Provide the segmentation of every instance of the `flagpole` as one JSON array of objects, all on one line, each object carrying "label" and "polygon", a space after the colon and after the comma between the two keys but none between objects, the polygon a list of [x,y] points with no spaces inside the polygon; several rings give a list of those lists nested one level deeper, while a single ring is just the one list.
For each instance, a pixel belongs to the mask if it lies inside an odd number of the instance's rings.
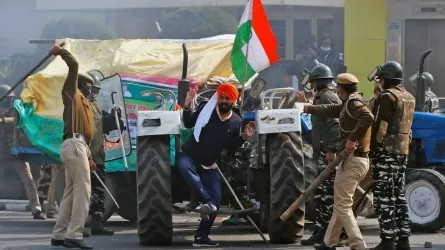
[{"label": "flagpole", "polygon": [[244,100],[245,84],[247,80],[247,69],[248,63],[249,47],[249,43],[251,39],[252,35],[252,33],[251,31],[248,39],[247,42],[246,54],[246,58],[244,66],[244,72],[242,86],[241,92],[240,96],[241,96],[240,104],[240,108],[239,108],[241,116],[243,116],[243,106]]}]

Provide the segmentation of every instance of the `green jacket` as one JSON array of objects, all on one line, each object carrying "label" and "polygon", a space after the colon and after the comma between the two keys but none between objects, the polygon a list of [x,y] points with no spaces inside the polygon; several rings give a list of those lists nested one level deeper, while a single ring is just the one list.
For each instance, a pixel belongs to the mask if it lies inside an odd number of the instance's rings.
[{"label": "green jacket", "polygon": [[92,159],[96,164],[97,165],[104,165],[105,163],[104,139],[103,124],[103,117],[102,112],[97,102],[93,101],[95,102],[90,102],[91,110],[93,111],[95,128],[92,141],[91,142],[90,147],[92,158]]},{"label": "green jacket", "polygon": [[[312,115],[312,143],[314,155],[314,159],[318,159],[319,153],[336,152],[339,145],[339,138],[340,134],[339,119],[337,118],[325,118],[314,115]],[[325,89],[320,91],[318,91],[314,99],[314,105],[331,104],[340,104],[342,103],[340,99],[334,91],[328,88]]]}]

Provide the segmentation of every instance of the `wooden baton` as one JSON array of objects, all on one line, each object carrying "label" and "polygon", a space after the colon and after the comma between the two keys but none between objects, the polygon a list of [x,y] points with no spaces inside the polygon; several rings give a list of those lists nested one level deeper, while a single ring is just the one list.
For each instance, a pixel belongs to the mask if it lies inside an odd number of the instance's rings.
[{"label": "wooden baton", "polygon": [[317,187],[319,185],[325,180],[327,179],[335,167],[339,165],[348,155],[347,151],[343,150],[331,163],[329,163],[327,167],[320,174],[308,188],[294,201],[291,205],[279,218],[283,221],[287,221],[295,211],[297,209],[303,204],[309,195],[313,193],[313,192]]}]

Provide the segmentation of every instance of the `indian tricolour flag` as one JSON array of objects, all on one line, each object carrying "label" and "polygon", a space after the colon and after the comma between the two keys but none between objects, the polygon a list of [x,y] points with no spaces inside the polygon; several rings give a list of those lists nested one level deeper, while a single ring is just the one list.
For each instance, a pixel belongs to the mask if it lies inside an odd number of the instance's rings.
[{"label": "indian tricolour flag", "polygon": [[232,51],[231,59],[232,63],[232,71],[240,83],[244,83],[256,73],[271,65],[279,60],[279,58],[276,52],[278,47],[275,37],[270,26],[264,9],[261,0],[248,0],[247,4],[241,19],[236,35]]}]

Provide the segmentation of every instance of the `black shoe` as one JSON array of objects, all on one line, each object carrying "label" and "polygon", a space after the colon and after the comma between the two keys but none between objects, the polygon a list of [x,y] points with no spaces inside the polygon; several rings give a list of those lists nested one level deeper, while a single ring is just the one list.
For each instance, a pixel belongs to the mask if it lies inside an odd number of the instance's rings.
[{"label": "black shoe", "polygon": [[47,213],[46,216],[47,219],[54,219],[56,217],[54,213]]},{"label": "black shoe", "polygon": [[306,246],[310,246],[316,244],[322,244],[323,242],[324,236],[327,230],[322,228],[314,232],[314,234],[308,239],[302,240],[301,239],[300,244]]},{"label": "black shoe", "polygon": [[62,246],[66,247],[64,243],[64,240],[61,240],[51,239],[51,245],[54,246]]},{"label": "black shoe", "polygon": [[83,233],[83,237],[90,237],[91,236],[91,232],[88,228],[84,228]]},{"label": "black shoe", "polygon": [[409,242],[409,238],[405,238],[406,237],[402,238],[399,238],[399,239],[396,245],[396,250],[411,250],[410,244]]},{"label": "black shoe", "polygon": [[327,245],[323,242],[322,244],[315,244],[314,247],[316,250],[336,250],[336,247],[331,247],[325,246]]},{"label": "black shoe", "polygon": [[65,246],[68,248],[72,248],[89,249],[93,249],[93,247],[86,245],[84,241],[83,240],[79,240],[71,239],[66,238],[64,241]]},{"label": "black shoe", "polygon": [[110,230],[105,229],[102,222],[101,217],[102,216],[93,216],[92,221],[91,231],[91,235],[104,235],[109,236],[114,235],[114,232]]},{"label": "black shoe", "polygon": [[36,220],[45,220],[45,218],[42,214],[41,211],[37,211],[39,212],[33,213],[33,218]]},{"label": "black shoe", "polygon": [[396,248],[394,243],[394,239],[382,239],[382,240],[379,245],[378,245],[374,248],[371,249],[373,250],[395,250]]}]

